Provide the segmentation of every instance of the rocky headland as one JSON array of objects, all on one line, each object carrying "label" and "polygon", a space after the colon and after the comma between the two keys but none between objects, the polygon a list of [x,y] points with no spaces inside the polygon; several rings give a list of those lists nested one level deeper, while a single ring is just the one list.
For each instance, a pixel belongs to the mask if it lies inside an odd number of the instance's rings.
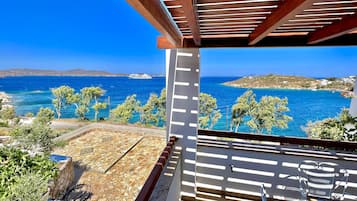
[{"label": "rocky headland", "polygon": [[270,75],[256,76],[246,76],[236,80],[223,83],[224,85],[229,86],[243,88],[262,88],[269,89],[267,88],[278,89],[298,89],[321,90],[347,91],[352,91],[354,84],[356,80],[356,76],[351,76],[344,78],[329,78],[319,79],[296,76],[279,75],[269,74]]}]

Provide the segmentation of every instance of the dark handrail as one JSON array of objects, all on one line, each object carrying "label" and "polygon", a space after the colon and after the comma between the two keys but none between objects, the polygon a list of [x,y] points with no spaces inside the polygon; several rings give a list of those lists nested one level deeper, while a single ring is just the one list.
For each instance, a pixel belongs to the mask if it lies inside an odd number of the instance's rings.
[{"label": "dark handrail", "polygon": [[164,167],[169,157],[177,138],[173,136],[174,137],[170,137],[170,139],[160,156],[159,159],[155,165],[146,181],[138,195],[136,199],[136,201],[148,201],[151,196],[151,195]]},{"label": "dark handrail", "polygon": [[294,137],[275,136],[271,135],[267,135],[247,133],[238,133],[225,131],[203,130],[201,129],[197,131],[199,135],[211,136],[229,138],[241,139],[250,140],[263,141],[278,142],[281,144],[305,145],[322,147],[327,148],[332,148],[344,150],[357,150],[357,142],[350,142],[338,141],[328,140],[314,139]]}]

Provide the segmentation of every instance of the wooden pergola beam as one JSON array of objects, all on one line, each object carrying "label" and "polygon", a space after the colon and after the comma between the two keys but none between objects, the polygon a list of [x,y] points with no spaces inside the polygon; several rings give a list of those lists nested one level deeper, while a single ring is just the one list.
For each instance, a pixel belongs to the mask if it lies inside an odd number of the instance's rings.
[{"label": "wooden pergola beam", "polygon": [[163,6],[160,1],[161,0],[125,0],[143,16],[162,34],[169,40],[171,44],[177,47],[181,47],[182,43],[182,36],[180,32],[177,28],[173,23],[173,22],[170,18],[168,13]]},{"label": "wooden pergola beam", "polygon": [[274,11],[250,34],[249,39],[249,45],[254,45],[256,44],[264,38],[270,33],[287,21],[289,19],[293,18],[298,13],[302,11],[313,4],[313,0],[286,0],[281,3],[278,8]]},{"label": "wooden pergola beam", "polygon": [[[203,36],[201,38],[201,46],[196,46],[192,38],[187,37],[183,38],[183,42],[181,48],[243,48],[270,47],[296,47],[319,46],[357,46],[357,33],[352,33],[350,34],[346,34],[339,37],[334,38],[315,44],[307,44],[308,39],[307,35],[276,36],[271,36],[269,35],[257,44],[253,45],[248,45],[248,39],[245,37],[226,37],[218,38],[212,37],[208,38]],[[177,48],[170,43],[164,36],[158,38],[157,43],[157,47],[160,49],[172,49]]]},{"label": "wooden pergola beam", "polygon": [[355,30],[357,30],[357,14],[354,14],[354,15],[344,18],[340,21],[334,23],[309,34],[308,44],[315,44],[346,34]]},{"label": "wooden pergola beam", "polygon": [[182,8],[184,11],[185,15],[187,19],[188,24],[192,34],[194,42],[198,46],[201,44],[200,29],[198,22],[197,14],[196,10],[193,5],[193,0],[179,0],[182,6]]}]

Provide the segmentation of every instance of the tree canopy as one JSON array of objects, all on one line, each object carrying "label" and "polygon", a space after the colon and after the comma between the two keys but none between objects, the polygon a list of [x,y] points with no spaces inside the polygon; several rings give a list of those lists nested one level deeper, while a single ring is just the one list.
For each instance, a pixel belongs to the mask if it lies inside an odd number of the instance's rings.
[{"label": "tree canopy", "polygon": [[198,116],[199,127],[204,129],[209,128],[211,129],[217,122],[222,115],[221,116],[220,110],[217,109],[217,103],[216,98],[214,98],[209,94],[204,93],[200,93],[199,102],[199,118]]},{"label": "tree canopy", "polygon": [[131,118],[132,118],[134,113],[138,110],[138,107],[140,107],[140,103],[137,99],[136,101],[136,95],[134,94],[135,95],[127,96],[125,100],[122,104],[117,105],[117,107],[116,108],[111,110],[110,113],[110,118],[114,121],[116,121],[120,123],[128,123]]},{"label": "tree canopy", "polygon": [[309,121],[304,129],[308,136],[314,138],[323,139],[327,139],[341,141],[357,141],[357,117],[352,117],[349,113],[348,109],[343,109],[338,117],[332,118],[327,118],[319,121],[313,122]]},{"label": "tree canopy", "polygon": [[255,98],[256,96],[252,90],[248,90],[241,96],[237,99],[236,103],[232,108],[232,127],[234,127],[236,132],[238,131],[238,127],[245,121],[246,125],[251,129],[258,133],[263,133],[265,130],[267,133],[271,133],[273,127],[282,128],[288,128],[288,122],[293,119],[285,113],[289,111],[288,104],[288,99],[284,98],[282,99],[278,97],[268,96],[262,96],[258,103]]},{"label": "tree canopy", "polygon": [[52,101],[56,111],[58,119],[62,118],[61,117],[61,110],[68,105],[69,105],[73,103],[71,98],[74,94],[74,89],[68,86],[64,85],[57,88],[52,88],[51,91],[54,97],[54,98]]}]

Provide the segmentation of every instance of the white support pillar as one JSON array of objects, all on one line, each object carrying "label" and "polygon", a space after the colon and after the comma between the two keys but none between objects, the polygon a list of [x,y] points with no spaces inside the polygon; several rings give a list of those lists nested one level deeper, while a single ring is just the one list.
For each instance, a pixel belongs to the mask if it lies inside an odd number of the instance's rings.
[{"label": "white support pillar", "polygon": [[200,74],[199,49],[195,49],[173,49],[167,51],[166,60],[166,73],[167,103],[166,107],[167,121],[167,137],[171,136],[175,136],[179,138],[177,145],[178,149],[181,149],[181,196],[195,197],[196,193],[196,164],[196,141],[198,130],[198,114]]},{"label": "white support pillar", "polygon": [[354,86],[353,97],[351,101],[350,109],[349,111],[352,116],[357,117],[357,79]]}]

